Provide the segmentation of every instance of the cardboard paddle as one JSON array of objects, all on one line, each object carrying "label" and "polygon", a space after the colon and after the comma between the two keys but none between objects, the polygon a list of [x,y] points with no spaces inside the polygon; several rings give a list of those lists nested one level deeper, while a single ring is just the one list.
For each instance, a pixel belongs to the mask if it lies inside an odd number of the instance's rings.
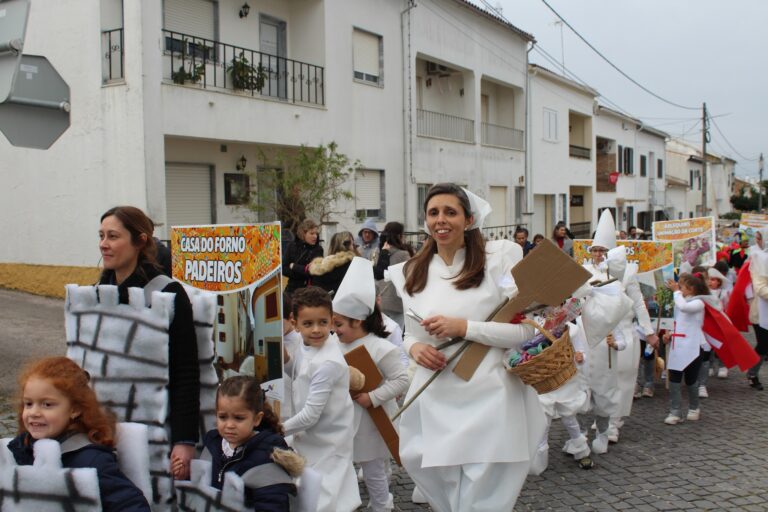
[{"label": "cardboard paddle", "polygon": [[[560,249],[551,240],[545,240],[514,266],[511,272],[519,291],[517,295],[509,300],[493,317],[490,321],[508,323],[518,314],[534,303],[553,306],[559,305],[568,298],[581,286],[592,278],[592,274]],[[490,348],[491,347],[473,341],[460,358],[453,370],[456,375],[466,381],[470,380]]]},{"label": "cardboard paddle", "polygon": [[[362,389],[353,393],[368,392],[375,390],[381,384],[383,377],[378,368],[365,347],[361,345],[345,354],[345,359],[349,366],[357,368],[365,377],[365,383]],[[367,409],[370,416],[397,464],[401,465],[399,454],[399,436],[383,407],[371,407]]]}]

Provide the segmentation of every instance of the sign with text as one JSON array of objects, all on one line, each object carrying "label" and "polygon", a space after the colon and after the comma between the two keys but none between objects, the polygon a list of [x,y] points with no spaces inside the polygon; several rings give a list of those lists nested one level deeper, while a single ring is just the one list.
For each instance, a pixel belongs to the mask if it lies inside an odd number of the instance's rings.
[{"label": "sign with text", "polygon": [[716,225],[713,217],[701,217],[697,218],[653,222],[653,240],[659,242],[671,242],[672,246],[674,267],[678,267],[685,262],[692,266],[703,265],[713,265],[716,260]]},{"label": "sign with text", "polygon": [[742,213],[739,225],[739,230],[746,234],[746,235],[750,241],[750,245],[754,244],[754,237],[757,229],[768,227],[768,215],[764,214],[748,213]]}]

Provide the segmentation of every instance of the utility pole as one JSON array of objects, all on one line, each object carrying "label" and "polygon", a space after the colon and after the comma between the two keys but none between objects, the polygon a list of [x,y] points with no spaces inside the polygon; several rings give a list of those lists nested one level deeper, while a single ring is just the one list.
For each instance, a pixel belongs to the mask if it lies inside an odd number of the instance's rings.
[{"label": "utility pole", "polygon": [[762,213],[763,182],[763,178],[764,160],[762,152],[759,158],[759,172],[758,195],[758,213]]},{"label": "utility pole", "polygon": [[701,180],[702,190],[702,216],[708,216],[707,197],[707,157],[706,146],[709,139],[709,124],[707,116],[706,102],[703,103],[702,118],[702,176]]}]

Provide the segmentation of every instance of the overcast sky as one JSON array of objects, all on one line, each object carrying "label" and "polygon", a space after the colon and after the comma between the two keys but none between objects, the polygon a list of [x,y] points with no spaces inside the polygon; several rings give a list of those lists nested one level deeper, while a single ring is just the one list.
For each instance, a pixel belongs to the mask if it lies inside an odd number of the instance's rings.
[{"label": "overcast sky", "polygon": [[[710,125],[711,141],[709,149],[737,160],[736,175],[758,175],[757,157],[762,151],[768,159],[768,33],[765,27],[768,20],[768,0],[547,0],[549,4],[585,38],[628,75],[661,97],[696,110],[677,108],[651,96],[624,78],[590,49],[566,26],[562,31],[563,52],[561,52],[561,27],[555,24],[557,18],[541,0],[486,0],[492,5],[502,6],[502,14],[517,27],[534,35],[538,46],[551,55],[559,65],[564,54],[565,67],[631,115],[674,136],[681,136],[697,145],[701,144],[701,106],[704,101],[717,126]],[[563,72],[534,49],[530,61]],[[471,0],[482,7],[482,0]]]}]

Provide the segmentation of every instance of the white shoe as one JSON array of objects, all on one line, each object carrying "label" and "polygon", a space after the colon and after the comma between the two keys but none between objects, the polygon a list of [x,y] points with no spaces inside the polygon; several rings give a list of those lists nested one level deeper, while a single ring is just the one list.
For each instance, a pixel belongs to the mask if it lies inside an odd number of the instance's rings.
[{"label": "white shoe", "polygon": [[689,421],[698,421],[700,418],[700,409],[690,409],[687,414],[686,419]]},{"label": "white shoe", "polygon": [[357,473],[357,478],[359,482],[362,482],[364,480],[363,469],[361,468],[360,467]]},{"label": "white shoe", "polygon": [[728,377],[728,368],[724,367],[720,367],[718,370],[717,375],[717,377],[723,379]]},{"label": "white shoe", "polygon": [[682,422],[682,418],[676,415],[670,414],[665,418],[664,423],[668,425],[675,425]]},{"label": "white shoe", "polygon": [[713,368],[709,368],[708,372],[708,376],[711,377],[714,375],[714,370]]},{"label": "white shoe", "polygon": [[418,487],[415,486],[412,495],[411,501],[416,504],[427,504],[428,502],[426,498],[423,494]]},{"label": "white shoe", "polygon": [[708,398],[708,392],[706,387],[704,386],[699,386],[698,391],[698,396],[701,398]]},{"label": "white shoe", "polygon": [[607,433],[598,433],[596,437],[592,443],[592,452],[599,454],[605,454],[608,450],[609,439]]},{"label": "white shoe", "polygon": [[654,390],[655,389],[646,387],[646,388],[643,389],[642,394],[643,397],[653,397],[654,395]]}]

